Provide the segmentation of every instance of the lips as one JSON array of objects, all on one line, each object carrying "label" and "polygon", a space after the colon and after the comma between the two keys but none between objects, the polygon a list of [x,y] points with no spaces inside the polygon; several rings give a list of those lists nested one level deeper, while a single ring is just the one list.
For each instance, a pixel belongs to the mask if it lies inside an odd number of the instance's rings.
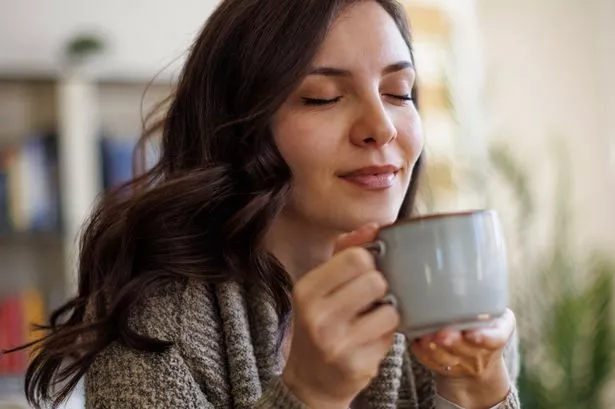
[{"label": "lips", "polygon": [[400,168],[392,165],[385,165],[383,166],[371,166],[362,168],[340,175],[342,179],[355,185],[370,190],[377,190],[386,189],[392,187],[399,172]]}]

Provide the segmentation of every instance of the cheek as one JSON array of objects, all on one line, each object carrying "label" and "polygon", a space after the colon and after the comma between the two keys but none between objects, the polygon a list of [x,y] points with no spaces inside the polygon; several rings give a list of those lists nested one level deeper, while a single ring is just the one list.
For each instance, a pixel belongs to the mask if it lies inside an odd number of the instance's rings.
[{"label": "cheek", "polygon": [[415,112],[414,114],[406,116],[398,128],[400,130],[398,136],[399,143],[407,162],[411,165],[415,163],[423,150],[424,144],[424,139],[422,123],[419,115]]},{"label": "cheek", "polygon": [[288,165],[296,179],[303,178],[310,175],[315,175],[324,170],[330,170],[335,163],[336,141],[335,135],[340,133],[331,124],[336,122],[324,121],[311,114],[286,114],[277,121],[272,129],[275,142],[281,155]]}]

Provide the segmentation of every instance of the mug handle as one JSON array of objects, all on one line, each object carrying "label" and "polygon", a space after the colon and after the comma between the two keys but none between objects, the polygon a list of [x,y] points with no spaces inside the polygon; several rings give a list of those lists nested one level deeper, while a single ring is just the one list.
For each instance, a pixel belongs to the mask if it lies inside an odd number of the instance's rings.
[{"label": "mug handle", "polygon": [[[377,261],[386,254],[386,246],[384,240],[378,239],[372,242],[364,244],[363,247],[371,253]],[[390,292],[381,299],[375,302],[370,309],[371,310],[375,309],[383,305],[391,305],[396,308],[398,304],[396,297]]]},{"label": "mug handle", "polygon": [[376,259],[377,260],[381,257],[386,254],[386,246],[383,240],[378,239],[374,241],[363,245],[363,247],[369,251]]}]

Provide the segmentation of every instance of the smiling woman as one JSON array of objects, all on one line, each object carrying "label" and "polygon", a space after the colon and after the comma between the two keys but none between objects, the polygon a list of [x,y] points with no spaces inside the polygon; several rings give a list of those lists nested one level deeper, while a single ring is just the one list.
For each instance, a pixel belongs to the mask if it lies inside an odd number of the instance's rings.
[{"label": "smiling woman", "polygon": [[274,223],[274,227],[291,217],[293,225],[303,219],[302,235],[308,227],[330,238],[339,233],[353,230],[367,222],[389,224],[396,219],[410,182],[414,167],[422,150],[423,140],[419,116],[412,100],[415,76],[412,53],[390,15],[375,1],[349,7],[333,25],[310,65],[308,73],[274,115],[272,123],[272,132],[277,148],[293,174],[289,203]]},{"label": "smiling woman", "polygon": [[413,100],[415,75],[410,37],[403,11],[395,0],[223,0],[194,44],[166,116],[149,131],[163,130],[162,157],[153,169],[124,188],[107,196],[96,209],[81,240],[79,294],[52,316],[48,335],[37,343],[38,352],[27,373],[27,394],[37,408],[49,401],[60,402],[85,374],[87,408],[386,408],[429,409],[453,406],[438,393],[467,408],[486,407],[518,408],[513,373],[505,369],[517,357],[509,341],[514,321],[512,313],[488,330],[466,338],[457,333],[441,334],[410,346],[398,331],[399,314],[393,305],[377,303],[387,293],[387,284],[363,244],[374,239],[379,225],[390,224],[412,209],[420,168],[423,139],[421,123]]}]

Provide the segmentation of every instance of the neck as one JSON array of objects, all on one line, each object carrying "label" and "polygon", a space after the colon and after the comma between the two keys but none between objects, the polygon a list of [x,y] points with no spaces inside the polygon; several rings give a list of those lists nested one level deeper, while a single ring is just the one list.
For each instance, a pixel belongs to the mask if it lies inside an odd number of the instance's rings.
[{"label": "neck", "polygon": [[341,232],[324,229],[313,224],[298,220],[282,213],[274,221],[265,237],[265,248],[275,256],[282,264],[295,281],[311,270],[329,259],[333,253],[335,239]]}]

